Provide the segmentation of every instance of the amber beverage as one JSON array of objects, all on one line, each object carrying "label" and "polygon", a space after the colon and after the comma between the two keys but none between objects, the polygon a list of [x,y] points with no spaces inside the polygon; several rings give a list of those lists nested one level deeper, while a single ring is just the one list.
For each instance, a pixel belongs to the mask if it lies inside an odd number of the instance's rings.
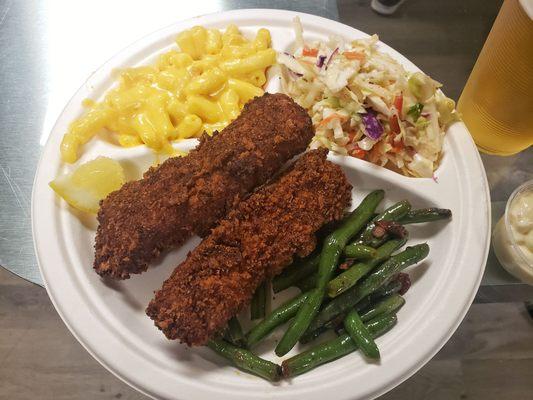
[{"label": "amber beverage", "polygon": [[458,108],[480,151],[500,155],[510,155],[520,152],[533,144],[533,0],[504,0],[503,4],[475,65],[459,100]]}]

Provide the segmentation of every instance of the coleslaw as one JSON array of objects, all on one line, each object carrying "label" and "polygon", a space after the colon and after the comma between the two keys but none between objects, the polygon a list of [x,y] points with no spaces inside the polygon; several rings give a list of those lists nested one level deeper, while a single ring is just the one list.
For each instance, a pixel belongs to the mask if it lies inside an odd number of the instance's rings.
[{"label": "coleslaw", "polygon": [[310,113],[316,132],[310,148],[326,147],[339,154],[357,157],[394,170],[409,176],[432,177],[441,157],[445,132],[448,126],[458,119],[454,101],[446,97],[440,89],[442,85],[421,72],[407,72],[399,62],[378,49],[378,35],[348,42],[333,36],[326,42],[304,43],[303,30],[300,21],[296,17],[295,26],[296,49],[293,54],[279,52],[277,60],[282,67],[282,89]]}]

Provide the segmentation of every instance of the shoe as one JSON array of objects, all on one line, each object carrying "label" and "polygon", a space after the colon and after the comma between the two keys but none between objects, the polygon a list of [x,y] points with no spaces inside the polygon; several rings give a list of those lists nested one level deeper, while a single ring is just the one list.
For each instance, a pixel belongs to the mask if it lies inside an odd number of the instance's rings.
[{"label": "shoe", "polygon": [[371,8],[376,12],[383,15],[393,15],[405,0],[371,0]]}]

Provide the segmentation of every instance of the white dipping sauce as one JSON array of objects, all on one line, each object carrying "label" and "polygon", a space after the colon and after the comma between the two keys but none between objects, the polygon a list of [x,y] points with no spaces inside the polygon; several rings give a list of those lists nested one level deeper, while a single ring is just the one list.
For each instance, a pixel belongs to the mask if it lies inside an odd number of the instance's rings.
[{"label": "white dipping sauce", "polygon": [[497,224],[493,234],[493,244],[496,255],[501,263],[508,272],[528,284],[533,285],[533,185],[527,185],[521,190],[519,189],[517,194],[511,198],[506,210],[506,215],[503,216]]},{"label": "white dipping sauce", "polygon": [[509,219],[511,229],[515,240],[519,248],[530,262],[533,262],[533,189],[519,194],[511,204]]}]

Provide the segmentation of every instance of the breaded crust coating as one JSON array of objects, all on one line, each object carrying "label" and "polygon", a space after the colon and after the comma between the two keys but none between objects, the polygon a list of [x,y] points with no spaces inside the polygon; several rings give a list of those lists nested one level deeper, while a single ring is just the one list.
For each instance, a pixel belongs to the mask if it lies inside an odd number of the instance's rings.
[{"label": "breaded crust coating", "polygon": [[121,189],[112,193],[102,202],[98,215],[99,225],[96,236],[94,269],[98,274],[118,279],[127,279],[132,274],[145,271],[149,262],[158,256],[162,250],[178,246],[194,233],[204,236],[243,197],[257,186],[263,184],[287,161],[305,149],[313,136],[311,120],[306,111],[284,94],[266,94],[247,103],[239,117],[218,134],[211,137],[203,135],[197,148],[186,157],[168,159],[158,167],[149,169],[141,180],[126,183]]},{"label": "breaded crust coating", "polygon": [[188,255],[187,259],[176,268],[170,278],[166,280],[147,308],[147,313],[169,339],[177,339],[190,345],[203,345],[226,325],[227,321],[249,303],[256,289],[265,279],[275,276],[291,263],[295,255],[302,257],[308,255],[314,248],[316,243],[315,232],[327,222],[340,219],[351,198],[351,187],[340,167],[326,160],[327,151],[321,149],[306,153],[287,171],[272,183],[260,188],[230,212],[201,244]]}]

